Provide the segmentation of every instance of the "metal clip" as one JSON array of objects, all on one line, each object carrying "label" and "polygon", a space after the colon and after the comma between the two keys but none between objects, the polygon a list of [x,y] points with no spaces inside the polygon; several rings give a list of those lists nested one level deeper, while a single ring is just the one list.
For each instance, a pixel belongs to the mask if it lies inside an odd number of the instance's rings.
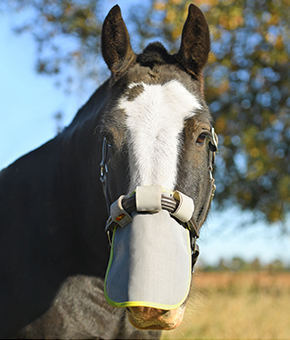
[{"label": "metal clip", "polygon": [[108,242],[109,240],[109,245],[112,246],[112,241],[109,229],[107,232]]},{"label": "metal clip", "polygon": [[196,249],[196,247],[197,237],[195,237],[193,238],[192,249],[192,255],[195,253]]},{"label": "metal clip", "polygon": [[192,257],[192,273],[194,273],[195,267],[195,265],[197,261],[199,254],[199,247],[196,242],[197,241],[197,237],[195,237],[193,238],[192,251],[191,255]]},{"label": "metal clip", "polygon": [[106,180],[106,174],[108,173],[107,160],[107,147],[111,147],[111,146],[108,142],[106,138],[107,137],[104,137],[102,147],[102,159],[100,165],[100,179],[103,184]]},{"label": "metal clip", "polygon": [[216,148],[215,152],[218,152],[218,137],[216,133],[215,132],[214,127],[211,127],[211,131],[213,142],[214,147]]},{"label": "metal clip", "polygon": [[214,180],[212,173],[213,170],[211,166],[209,169],[209,171],[210,181],[213,182]]}]

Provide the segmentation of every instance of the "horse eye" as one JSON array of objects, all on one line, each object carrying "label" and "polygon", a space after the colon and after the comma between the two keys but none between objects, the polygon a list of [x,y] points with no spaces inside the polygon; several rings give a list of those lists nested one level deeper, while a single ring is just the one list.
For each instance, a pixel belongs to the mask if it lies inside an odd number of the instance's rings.
[{"label": "horse eye", "polygon": [[203,145],[206,138],[206,135],[203,133],[199,135],[196,141],[197,144],[202,145]]}]

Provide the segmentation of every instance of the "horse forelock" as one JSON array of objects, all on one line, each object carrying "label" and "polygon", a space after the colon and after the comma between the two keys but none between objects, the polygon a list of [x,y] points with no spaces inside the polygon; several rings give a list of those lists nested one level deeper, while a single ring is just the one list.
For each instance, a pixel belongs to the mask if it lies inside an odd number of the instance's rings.
[{"label": "horse forelock", "polygon": [[150,44],[144,49],[142,53],[137,56],[137,62],[142,66],[149,66],[151,67],[155,65],[176,63],[175,57],[167,52],[166,48],[159,42],[155,42]]}]

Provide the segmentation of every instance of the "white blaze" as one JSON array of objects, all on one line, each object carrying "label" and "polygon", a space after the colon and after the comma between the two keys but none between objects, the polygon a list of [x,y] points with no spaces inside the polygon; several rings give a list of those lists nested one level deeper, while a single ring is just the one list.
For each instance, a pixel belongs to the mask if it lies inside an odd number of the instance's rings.
[{"label": "white blaze", "polygon": [[[195,96],[176,80],[173,80],[163,85],[156,85],[138,84],[143,86],[144,91],[132,101],[124,97],[120,100],[119,107],[125,110],[127,118],[127,127],[129,131],[129,155],[131,180],[129,192],[135,190],[136,186],[143,185],[160,185],[173,191],[176,180],[179,150],[179,144],[180,134],[184,127],[184,121],[195,114],[196,109],[202,108]],[[131,84],[132,89],[136,84]]]}]

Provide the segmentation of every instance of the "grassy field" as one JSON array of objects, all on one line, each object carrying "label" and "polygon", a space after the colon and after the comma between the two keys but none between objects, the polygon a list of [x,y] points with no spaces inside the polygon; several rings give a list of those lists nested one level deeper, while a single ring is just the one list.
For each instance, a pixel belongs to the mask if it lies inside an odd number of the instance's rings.
[{"label": "grassy field", "polygon": [[192,294],[188,303],[185,318],[183,324],[175,330],[163,332],[162,339],[290,339],[290,273],[280,273],[272,274],[265,272],[256,273],[252,272],[236,272],[238,273],[227,272],[215,273],[197,272],[194,274]]}]

